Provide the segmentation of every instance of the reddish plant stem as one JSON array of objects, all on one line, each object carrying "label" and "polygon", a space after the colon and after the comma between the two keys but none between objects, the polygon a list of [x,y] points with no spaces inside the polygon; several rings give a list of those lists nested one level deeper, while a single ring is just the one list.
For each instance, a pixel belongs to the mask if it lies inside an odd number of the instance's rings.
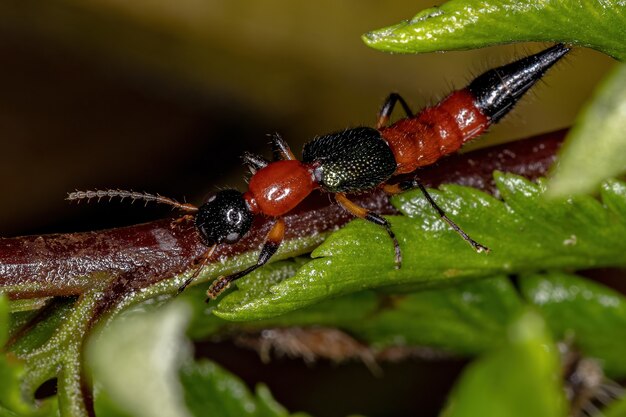
[{"label": "reddish plant stem", "polygon": [[[187,220],[164,219],[159,221],[127,227],[93,232],[7,238],[0,239],[0,290],[14,299],[54,296],[78,295],[91,288],[98,286],[114,292],[110,298],[144,288],[182,272],[189,268],[206,250],[198,238],[191,222]],[[492,175],[494,170],[516,173],[532,179],[545,175],[553,161],[566,131],[557,131],[523,140],[463,154],[452,155],[433,165],[408,175],[417,175],[423,183],[431,187],[444,183],[453,183],[475,187],[491,193],[495,191]],[[328,195],[314,194],[285,218],[287,227],[286,240],[334,230],[352,219]],[[215,260],[258,249],[268,227],[268,219],[258,218],[248,236],[235,245],[220,245],[214,255]],[[379,213],[388,214],[396,212],[380,189],[355,197],[358,203]],[[102,272],[117,278],[115,283],[103,283]]]}]

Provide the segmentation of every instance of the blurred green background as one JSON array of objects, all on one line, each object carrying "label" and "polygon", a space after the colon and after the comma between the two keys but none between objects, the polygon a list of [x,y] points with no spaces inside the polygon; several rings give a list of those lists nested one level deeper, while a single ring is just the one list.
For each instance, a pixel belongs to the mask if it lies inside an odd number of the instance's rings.
[{"label": "blurred green background", "polygon": [[[367,48],[360,40],[361,33],[397,22],[433,5],[433,1],[319,1],[315,2],[216,0],[82,0],[14,1],[0,0],[0,131],[1,237],[29,233],[74,231],[127,224],[163,216],[169,209],[141,209],[118,204],[70,206],[64,199],[66,192],[82,188],[111,187],[148,191],[196,202],[217,186],[242,186],[244,170],[238,156],[245,150],[267,153],[267,134],[280,131],[299,155],[301,145],[315,135],[362,124],[372,125],[380,105],[389,92],[398,91],[417,109],[433,103],[481,72],[538,49],[542,45],[521,45],[462,52],[413,56],[384,54]],[[485,139],[469,146],[475,147],[568,126],[598,80],[612,65],[611,59],[593,51],[578,49],[552,72],[520,107]]]}]

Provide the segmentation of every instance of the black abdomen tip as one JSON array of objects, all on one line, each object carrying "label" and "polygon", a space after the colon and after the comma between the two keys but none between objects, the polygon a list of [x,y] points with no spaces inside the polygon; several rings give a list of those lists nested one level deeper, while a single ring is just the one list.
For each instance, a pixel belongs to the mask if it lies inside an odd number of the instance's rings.
[{"label": "black abdomen tip", "polygon": [[491,123],[495,123],[510,111],[519,100],[545,73],[551,67],[557,62],[571,49],[563,44],[557,44],[538,53],[521,59],[512,63],[487,71],[472,81],[467,88],[474,97],[475,104],[482,113],[489,118]]}]

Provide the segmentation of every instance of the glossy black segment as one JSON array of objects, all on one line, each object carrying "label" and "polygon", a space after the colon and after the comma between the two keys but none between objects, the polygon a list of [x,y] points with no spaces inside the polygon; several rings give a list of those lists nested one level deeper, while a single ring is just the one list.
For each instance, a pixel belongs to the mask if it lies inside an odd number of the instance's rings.
[{"label": "glossy black segment", "polygon": [[533,55],[521,59],[510,64],[487,71],[472,81],[467,88],[473,94],[475,103],[478,109],[494,123],[498,121],[509,112],[521,97],[527,91],[544,75],[546,71],[564,56],[571,49],[562,44],[559,44]]},{"label": "glossy black segment", "polygon": [[389,224],[387,220],[380,216],[374,213],[370,212],[368,212],[364,219],[380,226],[386,226]]},{"label": "glossy black segment", "polygon": [[268,262],[270,259],[276,252],[280,246],[280,242],[267,241],[264,245],[259,256],[257,263],[260,267],[261,266]]},{"label": "glossy black segment", "polygon": [[208,246],[223,243],[233,243],[239,241],[248,231],[252,225],[253,215],[250,211],[243,197],[242,192],[232,189],[217,192],[209,197],[206,203],[200,206],[195,218],[195,226],[204,244]]},{"label": "glossy black segment", "polygon": [[[232,282],[250,273],[259,268],[262,265],[256,264],[236,273],[223,278],[221,280],[224,284]],[[222,287],[223,290],[226,287]]]},{"label": "glossy black segment", "polygon": [[389,179],[396,169],[396,162],[392,152],[378,130],[367,127],[359,127],[319,137],[305,145],[303,151],[303,161],[317,166],[315,172],[316,179],[323,190],[334,193],[345,192],[361,192],[375,187]]}]

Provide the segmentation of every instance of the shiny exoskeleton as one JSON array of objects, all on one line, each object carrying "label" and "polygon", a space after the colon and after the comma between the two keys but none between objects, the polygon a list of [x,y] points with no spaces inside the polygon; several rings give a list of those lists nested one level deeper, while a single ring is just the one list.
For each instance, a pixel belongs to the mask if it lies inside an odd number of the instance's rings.
[{"label": "shiny exoskeleton", "polygon": [[[473,240],[437,206],[421,183],[416,179],[391,185],[386,183],[392,176],[411,172],[457,150],[465,143],[479,136],[510,111],[517,101],[543,76],[546,71],[568,52],[569,48],[560,43],[539,53],[488,71],[477,77],[464,89],[453,92],[438,104],[413,115],[406,102],[398,94],[391,94],[381,109],[376,128],[358,127],[318,137],[305,145],[301,162],[296,160],[285,141],[278,135],[273,136],[274,162],[260,156],[246,153],[243,159],[253,172],[246,192],[229,189],[216,192],[200,207],[179,203],[161,196],[115,190],[76,192],[69,195],[70,200],[97,197],[122,197],[139,198],[169,204],[186,211],[195,213],[195,226],[200,238],[208,248],[202,264],[209,259],[217,245],[236,243],[250,230],[254,216],[261,215],[276,219],[267,236],[256,264],[236,274],[218,278],[208,290],[208,298],[215,298],[232,282],[263,265],[275,254],[284,237],[285,226],[282,216],[292,210],[316,188],[334,195],[336,201],[345,209],[354,215],[384,227],[394,244],[396,267],[400,267],[402,258],[399,245],[388,221],[379,215],[359,206],[351,201],[346,194],[360,192],[380,187],[391,194],[418,187],[439,215],[477,251],[488,251],[486,247]],[[394,108],[399,101],[407,115],[405,118],[385,127]],[[202,266],[181,286],[182,291],[195,277]]]}]

